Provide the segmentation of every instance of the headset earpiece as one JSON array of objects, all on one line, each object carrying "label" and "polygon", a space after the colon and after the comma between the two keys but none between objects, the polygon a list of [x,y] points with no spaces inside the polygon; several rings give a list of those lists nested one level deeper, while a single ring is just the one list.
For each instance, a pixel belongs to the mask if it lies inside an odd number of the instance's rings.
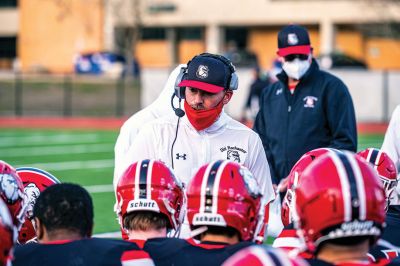
[{"label": "headset earpiece", "polygon": [[185,87],[179,87],[180,82],[182,81],[187,71],[187,67],[181,67],[180,72],[177,77],[175,83],[174,88],[174,92],[178,99],[184,99],[185,97]]},{"label": "headset earpiece", "polygon": [[236,73],[237,72],[233,72],[231,75],[231,81],[230,79],[229,89],[232,90],[237,90],[238,88],[238,77]]}]

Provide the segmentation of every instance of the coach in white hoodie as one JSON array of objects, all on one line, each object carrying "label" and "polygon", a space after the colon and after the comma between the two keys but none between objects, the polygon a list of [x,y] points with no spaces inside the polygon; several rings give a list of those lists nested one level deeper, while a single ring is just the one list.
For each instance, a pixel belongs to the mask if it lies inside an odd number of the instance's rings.
[{"label": "coach in white hoodie", "polygon": [[153,103],[141,110],[131,116],[122,126],[114,148],[115,157],[114,180],[113,179],[114,190],[116,190],[119,177],[123,172],[124,168],[124,164],[123,163],[128,151],[139,131],[145,124],[165,115],[173,114],[173,110],[171,109],[170,102],[171,96],[174,91],[175,82],[181,68],[186,66],[185,64],[181,64],[172,71],[161,93]]},{"label": "coach in white hoodie", "polygon": [[201,166],[215,160],[226,159],[240,163],[247,167],[257,179],[266,203],[275,198],[272,185],[269,167],[261,141],[257,133],[227,115],[223,110],[223,106],[229,102],[238,85],[238,80],[234,67],[228,59],[219,55],[209,54],[200,54],[187,63],[187,68],[183,68],[183,77],[178,76],[177,85],[175,93],[183,102],[185,113],[179,109],[173,113],[144,125],[134,140],[125,158],[125,166],[143,159],[152,159],[161,160],[173,168],[177,177],[187,184],[192,177]]},{"label": "coach in white hoodie", "polygon": [[[398,105],[393,112],[392,115],[390,122],[387,129],[381,149],[382,151],[386,152],[393,161],[395,164],[398,170],[400,170],[400,105]],[[400,192],[400,190],[398,187],[398,191]]]}]

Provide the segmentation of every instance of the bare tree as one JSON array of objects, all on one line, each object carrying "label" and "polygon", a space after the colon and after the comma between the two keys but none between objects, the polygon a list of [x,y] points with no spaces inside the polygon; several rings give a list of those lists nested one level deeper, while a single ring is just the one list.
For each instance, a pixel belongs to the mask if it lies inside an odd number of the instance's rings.
[{"label": "bare tree", "polygon": [[137,69],[136,70],[137,64],[133,61],[135,60],[137,43],[138,43],[141,37],[142,22],[141,13],[141,0],[129,0],[130,7],[127,6],[127,1],[121,0],[119,1],[114,1],[113,13],[116,18],[120,18],[124,8],[130,8],[132,16],[132,20],[123,21],[122,25],[116,26],[115,31],[115,37],[114,35],[116,51],[117,52],[124,55],[127,61],[127,74],[136,73]]}]

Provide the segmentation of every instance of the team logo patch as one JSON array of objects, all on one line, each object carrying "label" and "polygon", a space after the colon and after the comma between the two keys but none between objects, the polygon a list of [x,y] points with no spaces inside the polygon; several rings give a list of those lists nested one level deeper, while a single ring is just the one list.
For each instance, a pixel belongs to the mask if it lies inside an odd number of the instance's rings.
[{"label": "team logo patch", "polygon": [[293,45],[297,45],[299,41],[298,42],[298,38],[296,34],[294,33],[289,33],[288,36],[288,40],[287,38],[288,44]]},{"label": "team logo patch", "polygon": [[12,204],[18,199],[19,195],[19,190],[17,182],[13,176],[6,174],[2,174],[4,175],[0,175],[0,181],[1,185],[0,189],[3,194],[5,195],[7,202]]},{"label": "team logo patch", "polygon": [[220,148],[221,153],[222,152],[226,152],[226,159],[234,162],[241,163],[243,160],[242,156],[248,152],[243,149],[235,146],[227,146]]},{"label": "team logo patch", "polygon": [[28,216],[31,217],[33,214],[33,209],[37,199],[39,197],[40,193],[40,191],[38,187],[33,183],[29,183],[28,185],[24,187],[24,191],[27,196],[28,200],[27,209]]},{"label": "team logo patch", "polygon": [[314,108],[315,106],[315,102],[319,99],[313,96],[307,96],[303,98],[304,103],[304,107],[307,108]]},{"label": "team logo patch", "polygon": [[196,76],[201,79],[204,79],[208,77],[209,68],[207,66],[203,65],[199,65],[198,69],[196,73]]},{"label": "team logo patch", "polygon": [[276,95],[278,95],[282,94],[283,90],[283,88],[281,88],[276,91]]}]

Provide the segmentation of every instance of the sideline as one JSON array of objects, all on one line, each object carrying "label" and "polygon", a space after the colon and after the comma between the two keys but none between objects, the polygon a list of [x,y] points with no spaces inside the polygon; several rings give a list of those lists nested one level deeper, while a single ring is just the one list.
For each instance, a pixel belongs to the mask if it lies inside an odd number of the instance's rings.
[{"label": "sideline", "polygon": [[[116,117],[71,117],[67,118],[61,117],[0,117],[0,128],[41,128],[56,129],[92,129],[115,130],[119,130],[122,125],[129,117],[114,118]],[[370,123],[358,123],[357,126],[358,133],[365,134],[384,134],[389,123],[377,122],[372,122]],[[245,121],[244,124],[250,127],[252,126],[252,122]]]},{"label": "sideline", "polygon": [[0,117],[0,128],[38,128],[61,129],[97,129],[112,130],[119,129],[128,117],[119,118],[107,117],[75,117],[71,118],[57,117]]}]

